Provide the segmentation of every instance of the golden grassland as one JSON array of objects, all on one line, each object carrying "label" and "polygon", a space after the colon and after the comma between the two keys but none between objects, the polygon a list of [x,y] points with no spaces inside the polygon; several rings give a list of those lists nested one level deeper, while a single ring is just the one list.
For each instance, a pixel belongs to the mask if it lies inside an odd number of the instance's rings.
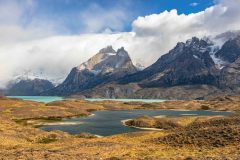
[{"label": "golden grassland", "polygon": [[[105,160],[132,159],[207,159],[210,157],[213,159],[240,159],[240,145],[239,141],[235,141],[226,145],[218,146],[212,146],[202,145],[200,146],[196,143],[184,144],[186,133],[184,128],[176,130],[172,129],[161,131],[145,131],[133,133],[123,134],[106,137],[98,138],[89,134],[72,135],[59,131],[46,132],[32,126],[35,122],[44,121],[56,121],[66,117],[85,116],[91,114],[91,111],[98,110],[146,109],[181,109],[196,110],[203,109],[223,111],[234,111],[238,112],[240,109],[240,97],[224,97],[218,98],[208,101],[175,101],[159,103],[129,102],[117,102],[113,101],[95,102],[91,102],[80,100],[68,100],[52,102],[47,104],[21,100],[17,99],[9,99],[4,97],[0,97],[0,159],[59,159],[64,160],[79,159],[93,160],[103,159]],[[213,118],[200,118],[194,117],[188,118],[174,119],[179,125],[186,126],[196,126],[194,122],[198,122],[197,124],[204,122],[208,122]],[[171,138],[175,138],[180,135],[179,141],[183,146],[174,145]],[[191,130],[186,130],[189,135],[196,134],[194,127],[191,127]],[[238,123],[234,124],[230,123],[229,128],[238,128]],[[220,126],[216,126],[217,130],[211,129],[213,133],[225,127]],[[209,125],[204,125],[204,129],[209,128]],[[239,135],[238,133],[232,132],[234,136]],[[217,121],[217,123],[222,123],[222,121]],[[229,137],[232,138],[237,138],[239,137]]]}]

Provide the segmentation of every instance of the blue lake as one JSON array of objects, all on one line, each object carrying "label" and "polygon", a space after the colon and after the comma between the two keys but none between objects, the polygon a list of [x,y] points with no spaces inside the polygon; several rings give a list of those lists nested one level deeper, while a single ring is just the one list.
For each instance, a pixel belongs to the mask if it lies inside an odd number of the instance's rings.
[{"label": "blue lake", "polygon": [[[81,117],[68,119],[64,119],[59,125],[45,125],[40,128],[47,131],[58,130],[67,132],[73,134],[78,134],[84,132],[105,136],[124,133],[133,132],[139,131],[139,129],[127,127],[122,124],[121,120],[132,119],[141,116],[145,115],[154,116],[159,116],[163,115],[174,116],[209,115],[229,115],[233,113],[229,112],[224,112],[202,111],[187,111],[165,110],[124,110],[120,111],[99,111],[93,112],[93,115],[88,117]],[[46,103],[63,99],[62,97],[44,96],[10,96],[10,98],[17,98],[34,101]],[[132,101],[153,102],[161,102],[165,100],[140,99],[87,99],[85,100],[93,101],[114,100],[128,102]]]},{"label": "blue lake", "polygon": [[[10,98],[18,98],[20,99],[33,101],[40,102],[48,103],[53,101],[62,100],[63,100],[63,97],[51,96],[7,96]],[[150,102],[148,103],[155,102],[162,102],[166,100],[158,99],[96,99],[92,98],[94,99],[86,99],[84,100],[93,101],[102,101],[109,100],[116,101],[131,102],[131,101],[136,102],[136,101],[143,102]]]},{"label": "blue lake", "polygon": [[93,112],[93,115],[88,117],[81,117],[77,118],[65,119],[61,122],[68,124],[72,124],[70,125],[65,125],[61,124],[59,125],[43,126],[40,128],[46,131],[59,130],[67,132],[73,134],[78,134],[82,132],[86,132],[103,136],[107,136],[117,134],[140,131],[139,130],[139,129],[127,127],[123,125],[121,121],[123,120],[130,119],[145,115],[156,116],[164,115],[173,116],[199,115],[230,115],[233,113],[229,112],[223,112],[201,111],[186,111],[166,110],[124,110],[120,111],[99,111]]},{"label": "blue lake", "polygon": [[7,96],[10,98],[17,98],[25,100],[40,102],[47,103],[54,101],[60,100],[64,99],[62,97],[52,96]]}]

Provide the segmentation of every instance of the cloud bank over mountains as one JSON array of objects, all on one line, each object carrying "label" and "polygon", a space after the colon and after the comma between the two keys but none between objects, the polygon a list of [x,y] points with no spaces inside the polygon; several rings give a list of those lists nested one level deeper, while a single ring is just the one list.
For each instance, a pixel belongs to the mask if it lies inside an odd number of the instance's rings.
[{"label": "cloud bank over mountains", "polygon": [[[68,74],[71,68],[85,61],[98,52],[98,50],[108,45],[112,45],[116,49],[124,46],[129,53],[134,63],[141,61],[146,67],[154,62],[162,55],[166,53],[180,41],[184,41],[194,36],[203,37],[209,35],[215,35],[230,30],[240,30],[240,0],[218,0],[214,6],[208,8],[201,12],[189,14],[178,14],[177,10],[165,11],[161,13],[157,14],[148,15],[144,17],[139,17],[132,22],[132,30],[129,32],[111,32],[111,29],[117,30],[122,28],[122,23],[127,23],[127,12],[121,9],[112,11],[110,17],[104,16],[96,21],[91,14],[86,12],[79,14],[82,20],[86,19],[85,29],[86,33],[72,35],[70,34],[66,35],[68,31],[58,20],[54,21],[50,21],[41,19],[35,19],[29,22],[29,17],[25,18],[33,13],[36,5],[33,1],[29,0],[20,5],[17,1],[0,2],[0,87],[4,87],[11,78],[27,70],[30,70],[35,73],[43,73],[51,79],[55,78],[64,77]],[[94,6],[100,12],[106,13],[101,8]],[[107,25],[103,22],[108,21]],[[66,33],[65,35],[60,33]],[[106,31],[100,32],[102,30]]]}]

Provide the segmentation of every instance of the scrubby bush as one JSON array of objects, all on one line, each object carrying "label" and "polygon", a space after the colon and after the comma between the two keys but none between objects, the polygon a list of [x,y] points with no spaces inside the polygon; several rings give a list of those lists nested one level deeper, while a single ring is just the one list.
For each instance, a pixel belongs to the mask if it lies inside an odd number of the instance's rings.
[{"label": "scrubby bush", "polygon": [[97,136],[93,134],[87,133],[83,133],[85,132],[81,133],[75,136],[78,138],[85,138],[89,139],[93,138],[97,138]]},{"label": "scrubby bush", "polygon": [[210,108],[210,107],[206,105],[202,105],[201,108],[201,110],[209,110]]},{"label": "scrubby bush", "polygon": [[51,143],[57,141],[57,135],[55,134],[49,134],[49,135],[42,137],[37,140],[37,143],[41,143],[46,144]]}]

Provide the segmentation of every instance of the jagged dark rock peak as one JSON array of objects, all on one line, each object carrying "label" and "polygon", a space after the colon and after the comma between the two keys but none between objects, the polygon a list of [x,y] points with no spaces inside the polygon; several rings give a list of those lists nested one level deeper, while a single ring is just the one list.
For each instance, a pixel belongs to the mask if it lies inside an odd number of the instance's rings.
[{"label": "jagged dark rock peak", "polygon": [[14,84],[11,84],[8,88],[6,92],[7,95],[12,96],[34,96],[38,95],[43,92],[51,89],[55,87],[54,86],[50,81],[41,79],[32,79],[34,80],[28,79],[24,79],[26,80],[22,80]]},{"label": "jagged dark rock peak", "polygon": [[116,51],[111,47],[113,46],[109,46],[107,47],[102,49],[94,56],[87,61],[78,66],[73,68],[63,83],[45,94],[50,95],[67,95],[84,90],[93,88],[94,87],[101,84],[110,82],[116,80],[125,76],[136,72],[137,70],[133,64],[127,52],[123,47],[119,49]]},{"label": "jagged dark rock peak", "polygon": [[166,87],[179,85],[200,84],[209,84],[214,85],[216,82],[217,74],[218,72],[212,59],[209,54],[210,48],[212,44],[194,37],[185,43],[178,43],[175,48],[171,50],[166,54],[159,59],[154,64],[142,71],[127,77],[126,77],[119,81],[121,85],[122,84],[126,84],[131,82],[135,82],[139,83],[143,87]]}]

